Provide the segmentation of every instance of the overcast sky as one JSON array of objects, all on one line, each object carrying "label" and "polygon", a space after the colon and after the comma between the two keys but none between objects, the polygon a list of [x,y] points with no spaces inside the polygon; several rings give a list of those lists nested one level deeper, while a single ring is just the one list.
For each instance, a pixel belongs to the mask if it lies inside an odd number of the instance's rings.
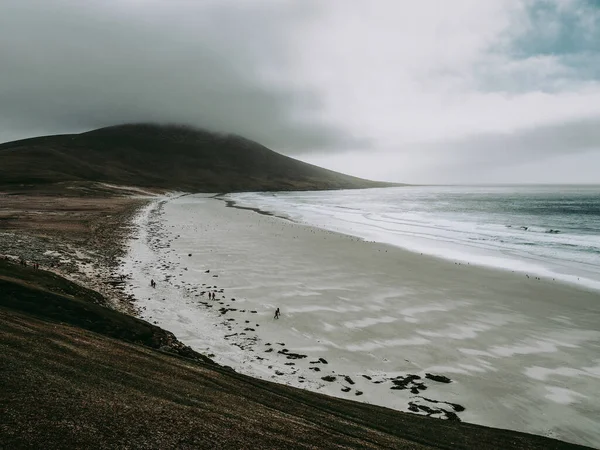
[{"label": "overcast sky", "polygon": [[600,0],[235,0],[0,0],[0,142],[38,135],[77,132],[120,123],[153,121],[185,124],[240,134],[284,154],[358,176],[413,183],[600,182]]}]

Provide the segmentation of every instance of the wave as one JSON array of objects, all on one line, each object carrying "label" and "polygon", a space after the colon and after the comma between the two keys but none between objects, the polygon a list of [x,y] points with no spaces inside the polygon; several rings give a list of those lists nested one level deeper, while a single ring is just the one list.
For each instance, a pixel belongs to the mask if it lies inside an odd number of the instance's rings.
[{"label": "wave", "polygon": [[[480,190],[476,195],[466,190],[439,188],[396,188],[350,191],[291,193],[254,193],[230,194],[229,198],[241,205],[258,209],[302,223],[355,236],[366,240],[380,242],[447,259],[519,271],[563,280],[600,289],[600,216],[576,215],[572,211],[567,215],[554,214],[548,217],[538,211],[552,209],[549,200],[526,192],[505,191],[498,194]],[[600,201],[600,189],[597,196],[590,195],[587,202],[592,202],[592,207],[586,206],[584,201],[574,201],[587,211]],[[547,198],[565,198],[564,194],[550,193]],[[519,198],[517,207],[512,211],[507,205],[515,203],[514,197]],[[537,207],[536,202],[544,202],[544,208]],[[559,205],[553,208],[554,213],[561,209]]]},{"label": "wave", "polygon": [[507,228],[516,228],[525,231],[533,232],[537,232],[553,234],[559,234],[561,231],[557,229],[553,229],[551,228],[549,229],[541,228],[533,226],[520,226],[506,225]]}]

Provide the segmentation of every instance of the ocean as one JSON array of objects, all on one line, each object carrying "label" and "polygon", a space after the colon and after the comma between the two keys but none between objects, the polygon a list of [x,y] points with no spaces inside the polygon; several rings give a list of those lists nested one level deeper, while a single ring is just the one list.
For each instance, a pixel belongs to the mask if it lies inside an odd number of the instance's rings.
[{"label": "ocean", "polygon": [[386,243],[417,252],[466,263],[519,271],[532,276],[552,278],[594,289],[600,289],[600,186],[413,186],[377,189],[308,192],[248,193],[231,194],[227,197],[240,206],[251,207],[298,222],[362,238],[366,240]]}]

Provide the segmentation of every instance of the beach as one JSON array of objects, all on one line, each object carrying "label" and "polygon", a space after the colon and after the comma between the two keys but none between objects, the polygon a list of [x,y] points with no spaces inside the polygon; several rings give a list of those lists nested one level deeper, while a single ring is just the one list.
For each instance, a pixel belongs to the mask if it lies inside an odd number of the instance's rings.
[{"label": "beach", "polygon": [[[599,388],[600,370],[598,358],[600,305],[598,292],[510,272],[451,262],[307,226],[252,211],[227,207],[225,201],[206,195],[169,197],[154,201],[135,219],[138,230],[121,265],[121,273],[128,277],[127,293],[134,296],[140,317],[173,332],[184,344],[241,373],[311,390],[406,411],[543,435],[581,444],[600,446],[599,410],[594,396]],[[272,318],[277,307],[281,310],[281,319]],[[210,291],[216,292],[216,301],[207,298]],[[151,278],[158,284],[154,290],[150,285]]]},{"label": "beach", "polygon": [[[401,361],[388,357],[382,370],[376,349],[369,352],[372,369],[363,369],[365,350],[341,347],[352,342],[353,326],[364,334],[377,311],[335,301],[330,290],[344,280],[335,278],[307,287],[300,280],[324,266],[307,267],[309,253],[320,255],[318,241],[332,238],[320,233],[312,242],[306,229],[287,229],[280,235],[275,227],[256,221],[257,213],[226,207],[223,201],[201,197],[200,215],[210,214],[199,222],[183,222],[186,233],[168,223],[172,207],[196,210],[197,197],[176,195],[145,197],[125,195],[113,193],[96,198],[41,196],[9,197],[0,212],[5,219],[1,237],[0,294],[0,383],[3,401],[0,410],[0,448],[63,448],[67,445],[100,448],[133,447],[158,448],[372,448],[557,449],[582,447],[534,435],[458,422],[465,412],[462,405],[447,400],[460,380],[446,378],[440,373],[394,375],[386,368]],[[281,251],[296,252],[311,242],[306,251],[281,262],[289,277],[280,277],[274,259],[263,266],[274,267],[270,286],[259,264],[267,249],[252,248],[255,261],[240,252],[250,239],[262,246],[272,239]],[[213,245],[199,252],[179,254],[178,240],[197,239],[200,223],[207,240],[220,237],[212,231],[239,238],[239,251],[218,242],[196,242],[193,247]],[[343,340],[328,326],[328,340],[313,335],[321,317],[349,329]],[[396,410],[407,406],[421,414],[408,414],[370,404],[385,401],[383,392],[391,392]],[[346,254],[344,237],[333,235],[332,256]],[[351,324],[339,321],[352,314],[365,316],[363,322]],[[307,291],[304,313],[292,299]],[[274,303],[281,307],[282,317],[275,321],[272,317]],[[217,298],[207,301],[208,279]],[[148,288],[147,275],[155,276],[156,289]],[[177,278],[189,271],[192,283]],[[178,336],[156,325],[169,324]],[[291,259],[298,259],[300,272],[295,271]],[[314,301],[318,292],[328,303]],[[418,311],[405,311],[407,316],[418,317]],[[257,234],[256,226],[273,235]],[[200,350],[188,348],[179,336]],[[282,256],[271,247],[271,257]],[[154,324],[130,315],[136,313]],[[430,419],[422,415],[451,419]]]}]

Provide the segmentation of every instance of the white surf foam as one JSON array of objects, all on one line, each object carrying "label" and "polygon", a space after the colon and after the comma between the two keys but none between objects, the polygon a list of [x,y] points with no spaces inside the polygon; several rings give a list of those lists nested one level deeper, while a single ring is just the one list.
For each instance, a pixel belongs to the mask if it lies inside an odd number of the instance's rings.
[{"label": "white surf foam", "polygon": [[[427,211],[427,202],[439,202],[448,188],[404,187],[397,188],[305,193],[242,193],[229,195],[237,204],[269,212],[291,220],[373,241],[397,246],[408,250],[462,263],[478,265],[525,273],[533,276],[554,279],[600,291],[600,229],[595,233],[580,234],[527,224],[511,224],[511,213],[489,217],[475,211],[455,213]],[[460,197],[455,198],[458,187],[448,191],[448,201],[460,206]],[[464,188],[460,193],[464,195],[477,188]]]}]

